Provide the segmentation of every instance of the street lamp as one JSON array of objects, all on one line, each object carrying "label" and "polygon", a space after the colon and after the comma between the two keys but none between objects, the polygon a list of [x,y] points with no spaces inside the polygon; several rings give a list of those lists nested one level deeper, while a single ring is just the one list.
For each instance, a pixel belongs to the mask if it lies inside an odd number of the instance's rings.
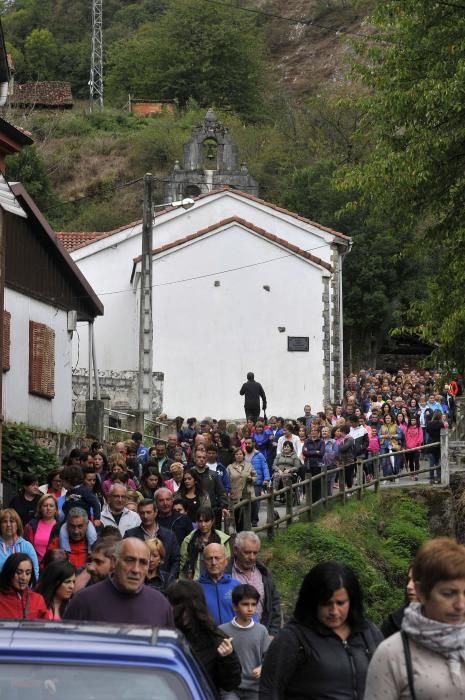
[{"label": "street lamp", "polygon": [[[185,210],[187,210],[193,207],[195,203],[194,199],[190,198],[184,198],[184,199],[176,201],[170,203],[172,207],[177,208],[181,207]],[[167,206],[165,205],[156,205],[159,206]]]},{"label": "street lamp", "polygon": [[153,308],[152,304],[153,270],[152,252],[153,248],[153,228],[155,221],[155,209],[168,207],[190,209],[196,202],[191,198],[185,198],[181,200],[157,205],[153,205],[153,184],[156,178],[148,172],[144,177],[143,221],[140,287],[139,342],[138,387],[138,406],[136,416],[137,430],[144,435],[144,421],[146,413],[151,414],[153,393],[152,386],[153,354]]}]

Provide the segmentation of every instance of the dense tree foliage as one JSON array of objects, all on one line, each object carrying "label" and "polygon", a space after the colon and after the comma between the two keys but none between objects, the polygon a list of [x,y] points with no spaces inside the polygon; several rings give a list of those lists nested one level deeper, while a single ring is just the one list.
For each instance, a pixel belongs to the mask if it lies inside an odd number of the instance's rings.
[{"label": "dense tree foliage", "polygon": [[436,357],[465,371],[465,305],[463,301],[463,287],[465,280],[465,226],[463,216],[465,201],[465,8],[461,4],[426,0],[385,0],[378,4],[371,21],[376,30],[372,41],[359,46],[360,60],[357,71],[371,90],[364,102],[359,132],[366,139],[368,133],[371,146],[361,163],[349,167],[345,182],[346,187],[361,192],[361,203],[381,218],[388,213],[395,216],[399,230],[408,236],[410,243],[409,255],[416,256],[419,265],[430,272],[421,285],[421,293],[411,304],[405,319],[422,337],[437,344]]},{"label": "dense tree foliage", "polygon": [[[256,117],[264,87],[263,36],[253,16],[239,12],[231,12],[227,7],[197,0],[140,0],[136,2],[121,0],[106,0],[103,4],[104,13],[105,79],[108,98],[116,104],[124,104],[129,93],[136,97],[176,99],[182,107],[192,98],[202,105],[227,106],[242,114]],[[76,97],[87,97],[90,65],[91,27],[91,0],[4,0],[0,7],[8,49],[12,53],[15,63],[17,81],[61,79],[70,81]]]},{"label": "dense tree foliage", "polygon": [[[0,4],[0,11],[7,47],[13,56],[17,81],[58,79],[70,81],[75,97],[87,96],[90,65],[91,33],[91,0],[2,0]],[[104,46],[127,36],[143,23],[149,21],[158,16],[166,8],[166,0],[139,0],[135,3],[124,0],[105,0],[103,6]]]},{"label": "dense tree foliage", "polygon": [[353,191],[344,192],[337,188],[335,177],[339,166],[333,161],[322,160],[309,167],[301,169],[292,177],[285,195],[286,206],[313,220],[351,236],[353,243],[350,254],[345,258],[343,267],[344,320],[346,344],[349,357],[356,357],[364,363],[373,364],[375,354],[384,342],[388,331],[396,323],[395,315],[398,308],[402,306],[409,295],[413,277],[410,262],[402,254],[402,241],[395,232],[394,222],[384,218],[371,216],[367,206],[348,207],[351,201],[358,201],[360,195]]},{"label": "dense tree foliage", "polygon": [[175,99],[182,107],[192,98],[205,107],[212,105],[231,108],[238,113],[248,116],[257,116],[261,101],[264,77],[263,42],[259,30],[249,16],[239,12],[233,13],[226,7],[197,0],[172,0],[166,13],[156,22],[145,24],[128,39],[122,40],[111,47],[107,72],[107,93],[114,98],[127,98],[128,93],[141,97]]}]

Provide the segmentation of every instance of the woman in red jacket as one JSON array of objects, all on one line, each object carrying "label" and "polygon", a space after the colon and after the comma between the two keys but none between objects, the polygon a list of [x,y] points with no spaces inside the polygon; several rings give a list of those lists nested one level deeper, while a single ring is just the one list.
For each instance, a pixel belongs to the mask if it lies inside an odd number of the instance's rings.
[{"label": "woman in red jacket", "polygon": [[0,619],[49,619],[49,613],[42,595],[29,589],[30,583],[35,583],[35,578],[32,560],[27,554],[18,552],[11,555],[7,558],[0,574]]}]

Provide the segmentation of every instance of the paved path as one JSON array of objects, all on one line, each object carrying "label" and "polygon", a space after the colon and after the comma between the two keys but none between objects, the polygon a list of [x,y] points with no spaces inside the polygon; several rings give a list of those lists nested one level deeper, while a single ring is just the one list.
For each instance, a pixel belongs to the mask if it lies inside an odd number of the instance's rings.
[{"label": "paved path", "polygon": [[[395,480],[388,481],[385,483],[381,482],[381,488],[386,489],[397,488],[405,486],[411,486],[415,484],[429,485],[429,473],[419,474],[417,481],[409,477],[405,477]],[[275,502],[275,509],[279,514],[280,517],[284,517],[286,513],[285,505],[280,503]],[[260,510],[260,524],[264,524],[266,517],[266,510],[263,504]],[[420,459],[420,469],[425,469],[429,467],[429,461],[425,458]],[[282,523],[280,527],[286,527],[286,523]],[[374,492],[373,489],[367,492]],[[337,493],[336,489],[333,493]],[[267,533],[259,533],[265,535]],[[405,471],[401,473],[405,474]]]}]

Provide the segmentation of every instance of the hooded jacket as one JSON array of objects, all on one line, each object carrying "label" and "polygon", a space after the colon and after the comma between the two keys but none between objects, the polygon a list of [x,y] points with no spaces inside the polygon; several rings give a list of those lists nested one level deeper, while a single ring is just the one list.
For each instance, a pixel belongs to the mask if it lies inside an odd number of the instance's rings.
[{"label": "hooded jacket", "polygon": [[231,621],[234,616],[232,604],[232,590],[241,583],[237,580],[232,578],[230,574],[225,573],[221,579],[217,582],[213,581],[209,575],[200,576],[198,582],[203,588],[208,609],[216,624],[219,625]]},{"label": "hooded jacket", "polygon": [[30,557],[32,561],[36,579],[37,581],[39,578],[39,568],[37,555],[33,546],[30,542],[19,536],[13,544],[6,544],[2,538],[0,538],[0,571],[1,571],[7,558],[14,553],[25,553]]},{"label": "hooded jacket", "polygon": [[383,638],[381,632],[368,620],[352,631],[345,642],[331,630],[323,625],[318,625],[313,628],[307,627],[292,620],[272,642],[265,657],[260,682],[260,700],[300,700],[324,698],[338,698],[338,700],[360,700],[364,697],[365,680],[370,659],[376,648]]},{"label": "hooded jacket", "polygon": [[20,592],[12,588],[0,593],[0,619],[26,619],[30,620],[43,619],[50,619],[50,614],[42,595],[29,589]]}]

